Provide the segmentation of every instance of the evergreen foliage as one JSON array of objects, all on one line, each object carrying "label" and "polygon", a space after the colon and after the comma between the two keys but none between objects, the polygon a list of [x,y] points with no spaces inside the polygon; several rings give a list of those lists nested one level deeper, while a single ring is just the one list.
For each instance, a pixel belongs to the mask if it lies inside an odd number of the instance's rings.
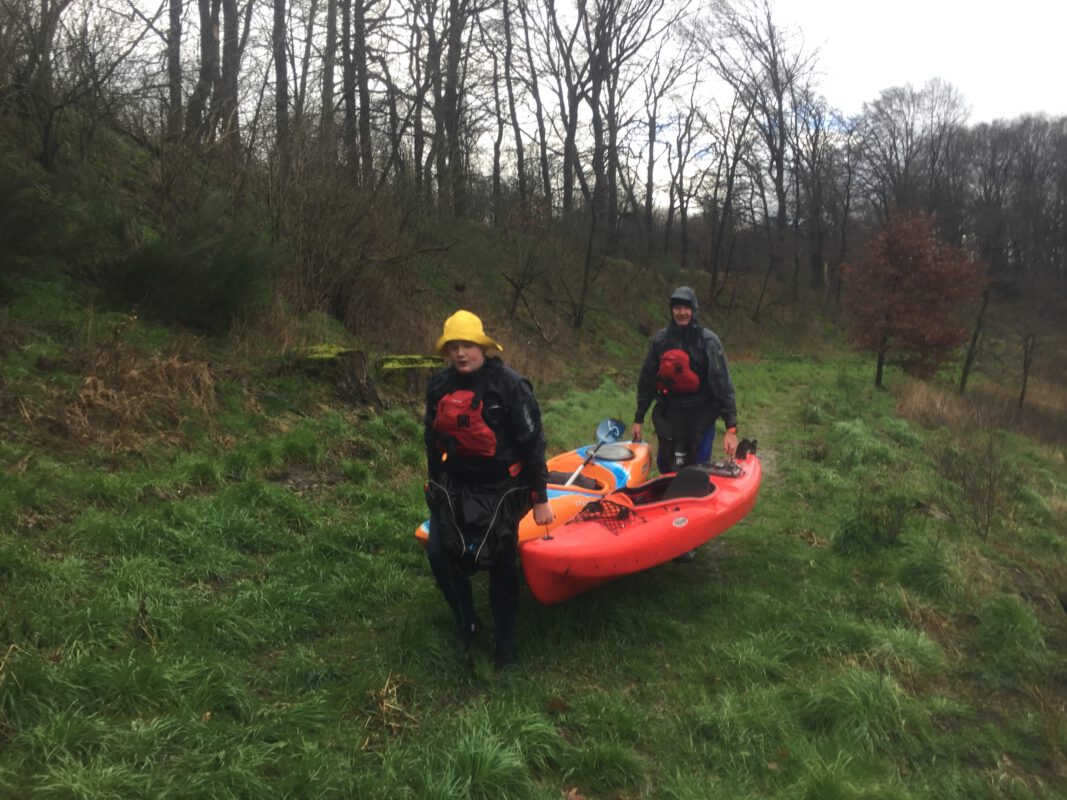
[{"label": "evergreen foliage", "polygon": [[265,308],[273,278],[273,264],[266,248],[257,242],[257,234],[244,230],[226,214],[224,196],[213,195],[171,235],[150,239],[116,264],[107,281],[119,295],[122,302],[164,323],[179,324],[204,333],[223,333],[247,313]]}]

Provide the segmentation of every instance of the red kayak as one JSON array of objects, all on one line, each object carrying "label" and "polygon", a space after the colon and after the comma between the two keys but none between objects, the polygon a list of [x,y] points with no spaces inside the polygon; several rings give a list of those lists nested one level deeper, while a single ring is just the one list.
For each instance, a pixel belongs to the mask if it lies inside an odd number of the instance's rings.
[{"label": "red kayak", "polygon": [[522,543],[519,548],[526,581],[534,597],[545,605],[560,602],[611,580],[662,564],[712,539],[740,521],[755,505],[761,480],[761,463],[752,451],[742,459],[692,466],[634,487],[621,489],[585,506],[574,518],[545,536]]}]

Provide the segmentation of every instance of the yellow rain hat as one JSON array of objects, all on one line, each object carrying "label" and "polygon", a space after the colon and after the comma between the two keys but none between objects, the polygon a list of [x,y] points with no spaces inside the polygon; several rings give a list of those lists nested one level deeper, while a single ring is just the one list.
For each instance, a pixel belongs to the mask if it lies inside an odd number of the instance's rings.
[{"label": "yellow rain hat", "polygon": [[473,342],[486,349],[495,349],[503,353],[503,347],[486,335],[480,318],[467,310],[459,310],[446,319],[443,327],[443,331],[436,343],[436,350],[443,354],[448,342],[455,341]]}]

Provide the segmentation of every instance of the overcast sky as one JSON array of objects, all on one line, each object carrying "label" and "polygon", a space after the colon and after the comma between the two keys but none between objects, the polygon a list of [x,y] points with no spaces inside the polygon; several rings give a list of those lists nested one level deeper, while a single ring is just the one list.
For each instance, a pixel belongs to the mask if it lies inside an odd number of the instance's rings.
[{"label": "overcast sky", "polygon": [[1067,116],[1067,4],[1062,0],[897,0],[878,2],[847,0],[777,0],[771,8],[779,25],[800,27],[807,48],[819,47],[822,91],[830,103],[848,114],[859,113],[863,102],[876,98],[882,89],[911,83],[917,89],[936,76],[957,88],[971,109],[971,123],[1042,111],[1052,116]]}]

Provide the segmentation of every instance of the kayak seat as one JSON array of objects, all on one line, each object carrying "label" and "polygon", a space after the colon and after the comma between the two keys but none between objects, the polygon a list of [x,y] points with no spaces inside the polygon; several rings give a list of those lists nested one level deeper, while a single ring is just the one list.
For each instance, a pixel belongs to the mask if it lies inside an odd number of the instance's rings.
[{"label": "kayak seat", "polygon": [[[599,483],[594,479],[580,474],[570,485],[589,490],[597,490],[601,488]],[[547,483],[554,485],[563,485],[570,477],[571,473],[558,471],[549,471]]]},{"label": "kayak seat", "polygon": [[666,500],[693,497],[703,497],[712,493],[713,487],[708,477],[708,473],[699,468],[691,467],[685,467],[677,472],[667,487],[661,499]]}]

